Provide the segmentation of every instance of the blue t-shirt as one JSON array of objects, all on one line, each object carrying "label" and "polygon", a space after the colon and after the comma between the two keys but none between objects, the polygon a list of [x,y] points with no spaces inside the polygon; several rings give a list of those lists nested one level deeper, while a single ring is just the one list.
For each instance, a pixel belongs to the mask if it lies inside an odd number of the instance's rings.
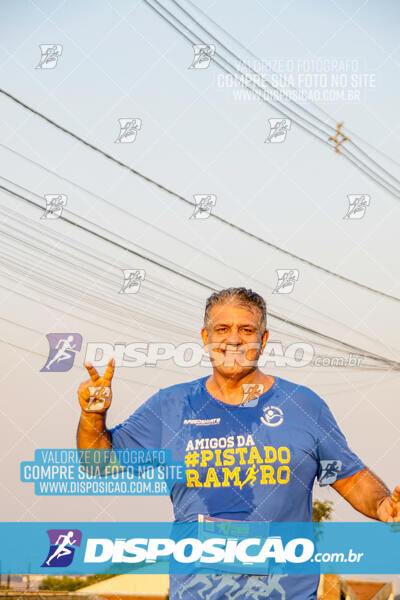
[{"label": "blue t-shirt", "polygon": [[[207,376],[197,380],[163,389],[152,396],[124,422],[111,430],[113,449],[137,448],[171,449],[173,461],[185,461],[187,481],[174,484],[171,491],[175,520],[180,521],[197,521],[201,514],[229,520],[312,522],[312,489],[316,476],[321,487],[354,474],[365,466],[349,447],[326,403],[312,390],[277,377],[269,390],[255,399],[234,407],[213,397],[206,388]],[[259,597],[274,599],[283,597],[278,588],[285,589],[285,600],[315,599],[319,576],[290,576],[283,577],[281,581],[254,581],[256,585],[254,592],[250,592],[249,576],[239,576],[249,590],[239,594],[235,590],[235,599],[253,598],[258,586],[269,585],[271,593]],[[186,590],[188,599],[207,598],[202,579],[197,592],[195,584]],[[184,582],[179,586],[188,585],[188,575],[171,578],[171,598],[180,598],[179,589],[172,580]],[[213,591],[212,600],[229,597],[229,583],[224,587],[220,581],[221,596],[215,596],[215,585],[210,587]]]}]

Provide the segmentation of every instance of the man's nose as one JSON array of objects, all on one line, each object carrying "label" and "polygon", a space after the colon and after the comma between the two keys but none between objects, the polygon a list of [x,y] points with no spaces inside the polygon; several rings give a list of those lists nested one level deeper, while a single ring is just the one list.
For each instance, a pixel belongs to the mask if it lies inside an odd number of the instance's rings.
[{"label": "man's nose", "polygon": [[226,344],[236,345],[240,345],[242,343],[242,339],[240,334],[238,330],[232,329],[231,329],[228,334],[226,340]]}]

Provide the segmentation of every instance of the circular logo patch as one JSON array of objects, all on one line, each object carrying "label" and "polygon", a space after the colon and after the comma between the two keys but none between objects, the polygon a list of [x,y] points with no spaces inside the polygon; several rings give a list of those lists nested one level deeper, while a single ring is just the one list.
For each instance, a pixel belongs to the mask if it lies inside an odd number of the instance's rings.
[{"label": "circular logo patch", "polygon": [[273,427],[279,426],[283,421],[283,412],[280,408],[275,406],[270,405],[263,408],[264,413],[261,419],[262,423],[268,426]]}]

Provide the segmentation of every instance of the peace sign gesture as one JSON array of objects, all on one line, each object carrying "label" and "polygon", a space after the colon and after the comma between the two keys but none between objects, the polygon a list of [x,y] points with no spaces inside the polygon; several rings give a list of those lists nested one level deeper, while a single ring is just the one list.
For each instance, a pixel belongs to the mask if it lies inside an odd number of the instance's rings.
[{"label": "peace sign gesture", "polygon": [[84,364],[91,378],[80,384],[78,391],[78,397],[80,405],[83,411],[87,413],[105,413],[108,409],[111,403],[112,396],[111,387],[111,383],[114,372],[115,364],[113,357],[109,362],[106,370],[102,378],[98,373],[94,366],[90,362],[85,362]]}]

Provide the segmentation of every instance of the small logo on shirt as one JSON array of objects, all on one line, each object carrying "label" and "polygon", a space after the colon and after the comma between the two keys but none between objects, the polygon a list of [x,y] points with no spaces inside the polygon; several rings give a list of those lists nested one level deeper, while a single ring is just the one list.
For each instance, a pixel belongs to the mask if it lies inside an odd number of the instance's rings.
[{"label": "small logo on shirt", "polygon": [[283,412],[280,408],[275,406],[270,405],[263,408],[264,415],[260,417],[262,423],[268,426],[273,427],[279,426],[283,421]]},{"label": "small logo on shirt", "polygon": [[192,425],[201,426],[216,425],[220,424],[220,418],[214,418],[212,419],[185,419],[184,421],[184,425]]}]

